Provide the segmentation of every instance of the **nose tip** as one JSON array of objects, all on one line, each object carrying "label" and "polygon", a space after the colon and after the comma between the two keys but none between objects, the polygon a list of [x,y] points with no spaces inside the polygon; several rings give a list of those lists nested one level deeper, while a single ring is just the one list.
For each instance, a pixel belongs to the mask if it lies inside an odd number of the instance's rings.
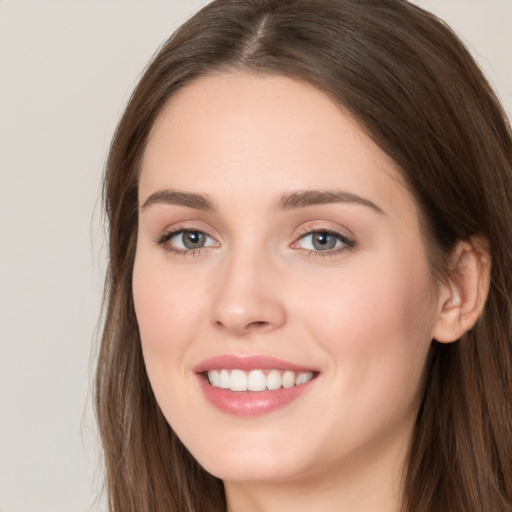
[{"label": "nose tip", "polygon": [[249,272],[246,266],[242,271],[232,266],[226,276],[219,276],[219,287],[217,296],[213,306],[213,323],[216,328],[228,331],[238,336],[257,332],[261,333],[270,331],[280,327],[286,322],[286,315],[284,303],[277,287],[272,286],[268,281],[269,277],[268,269],[258,269],[254,267]]}]

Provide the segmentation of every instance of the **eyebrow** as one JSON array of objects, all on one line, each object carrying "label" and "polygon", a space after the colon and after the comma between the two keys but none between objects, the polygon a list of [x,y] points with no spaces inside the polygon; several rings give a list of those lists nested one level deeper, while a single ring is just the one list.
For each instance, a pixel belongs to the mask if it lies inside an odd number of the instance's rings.
[{"label": "eyebrow", "polygon": [[205,195],[198,194],[178,191],[169,189],[161,190],[154,193],[149,196],[141,207],[141,211],[152,205],[160,204],[164,204],[184,206],[191,208],[208,211],[214,211],[216,208],[212,200]]},{"label": "eyebrow", "polygon": [[385,214],[383,210],[373,202],[358,195],[343,191],[306,190],[302,191],[294,192],[281,196],[278,202],[279,209],[287,210],[331,203],[347,203],[358,204],[372,209],[381,214]]},{"label": "eyebrow", "polygon": [[[372,209],[381,214],[385,213],[381,208],[371,201],[353,193],[342,191],[307,190],[292,192],[282,195],[277,202],[277,208],[283,210],[290,210],[325,204],[336,203],[341,203],[358,204]],[[207,211],[216,211],[217,209],[213,201],[206,195],[179,191],[170,189],[158,191],[150,195],[141,207],[141,211],[153,205],[160,204],[177,205]]]}]

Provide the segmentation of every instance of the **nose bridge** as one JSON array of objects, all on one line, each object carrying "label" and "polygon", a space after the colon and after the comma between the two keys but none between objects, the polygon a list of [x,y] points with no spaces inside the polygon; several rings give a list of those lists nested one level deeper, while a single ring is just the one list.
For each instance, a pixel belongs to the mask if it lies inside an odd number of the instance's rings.
[{"label": "nose bridge", "polygon": [[223,328],[235,334],[240,335],[255,331],[271,330],[282,326],[286,319],[285,307],[276,284],[275,278],[278,272],[275,260],[270,251],[266,250],[260,245],[242,241],[228,250],[216,280],[216,292],[212,310],[213,316],[213,322],[217,328]]}]

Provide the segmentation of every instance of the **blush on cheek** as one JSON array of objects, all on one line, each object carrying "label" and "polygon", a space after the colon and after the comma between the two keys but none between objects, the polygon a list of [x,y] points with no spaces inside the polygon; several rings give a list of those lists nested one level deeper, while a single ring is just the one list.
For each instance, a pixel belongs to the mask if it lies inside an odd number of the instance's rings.
[{"label": "blush on cheek", "polygon": [[161,295],[160,285],[154,279],[152,273],[147,270],[148,266],[144,266],[136,260],[136,263],[134,268],[132,286],[135,312],[143,345],[164,343],[165,338],[164,333],[169,332],[166,323],[166,315],[162,314],[166,307],[165,303],[166,297]]},{"label": "blush on cheek", "polygon": [[[409,389],[415,394],[415,386],[410,383],[419,382],[426,360],[426,356],[431,342],[430,335],[434,319],[434,311],[429,300],[424,300],[433,292],[430,280],[418,281],[412,273],[404,277],[403,273],[389,271],[386,275],[367,275],[367,285],[361,285],[361,279],[346,279],[331,290],[329,308],[320,309],[311,316],[321,320],[318,338],[321,343],[330,343],[330,351],[334,350],[346,372],[351,375],[351,386],[365,388],[367,382],[380,382],[383,388],[391,386],[400,396],[404,389]],[[322,304],[312,298],[308,304]],[[351,368],[359,368],[354,375]],[[374,396],[380,396],[377,389]],[[388,266],[388,270],[393,270],[393,266]]]},{"label": "blush on cheek", "polygon": [[191,285],[187,280],[170,274],[166,267],[146,262],[141,259],[139,265],[135,264],[133,276],[133,296],[136,315],[143,346],[151,346],[153,350],[160,351],[162,356],[176,350],[179,345],[185,345],[195,338],[196,332],[203,323],[199,319],[206,317],[203,306],[205,300],[204,293],[199,287]]}]

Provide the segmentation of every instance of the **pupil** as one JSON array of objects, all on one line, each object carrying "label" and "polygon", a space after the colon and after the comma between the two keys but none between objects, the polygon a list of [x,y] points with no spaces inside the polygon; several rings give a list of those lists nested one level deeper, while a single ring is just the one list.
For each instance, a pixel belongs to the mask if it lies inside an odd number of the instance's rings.
[{"label": "pupil", "polygon": [[192,249],[199,248],[203,247],[205,242],[205,236],[203,233],[196,231],[191,231],[183,233],[183,242],[184,246],[188,249]]},{"label": "pupil", "polygon": [[322,250],[327,250],[335,248],[337,240],[336,237],[328,233],[314,233],[312,242],[315,249]]}]

